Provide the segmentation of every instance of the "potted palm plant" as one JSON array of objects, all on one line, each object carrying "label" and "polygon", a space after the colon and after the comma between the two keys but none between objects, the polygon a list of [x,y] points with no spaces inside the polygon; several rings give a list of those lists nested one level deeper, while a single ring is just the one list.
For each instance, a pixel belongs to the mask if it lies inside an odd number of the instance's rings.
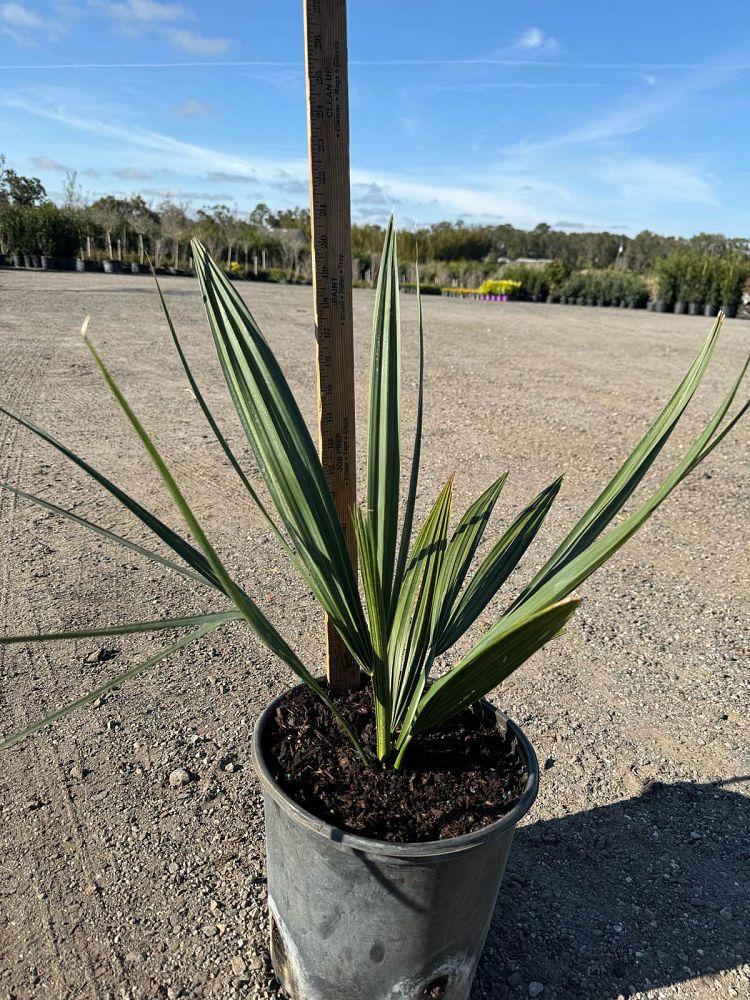
[{"label": "potted palm plant", "polygon": [[176,532],[82,458],[28,419],[0,408],[78,466],[133,513],[172,553],[169,558],[12,486],[12,492],[200,583],[216,598],[204,614],[42,635],[4,635],[0,644],[21,643],[183,628],[185,635],[88,694],[1,741],[0,750],[11,746],[228,623],[241,620],[302,682],[269,704],[255,725],[253,759],[265,799],[272,957],[278,978],[295,1000],[382,1000],[399,997],[467,1000],[517,823],[534,802],[539,774],[534,752],[520,728],[484,700],[487,694],[563,630],[580,603],[576,589],[635,533],[680,482],[722,441],[750,406],[729,417],[747,362],[704,429],[647,499],[611,526],[658,456],[700,383],[720,336],[720,317],[667,405],[613,478],[533,579],[515,595],[495,623],[441,676],[433,677],[435,660],[467,632],[524,556],[561,487],[558,478],[526,505],[471,574],[471,566],[506,477],[501,476],[464,512],[451,532],[451,481],[445,485],[412,539],[420,467],[424,344],[418,295],[420,373],[406,497],[400,491],[400,323],[395,231],[388,226],[376,295],[372,346],[366,507],[354,511],[361,589],[313,441],[276,359],[238,292],[200,243],[193,242],[193,254],[212,335],[226,384],[276,513],[266,507],[222,433],[189,366],[163,298],[165,316],[193,393],[229,462],[283,550],[337,630],[367,681],[359,691],[335,693],[314,675],[220,557],[163,458],[84,330],[85,341],[98,368],[161,478],[192,540]]}]

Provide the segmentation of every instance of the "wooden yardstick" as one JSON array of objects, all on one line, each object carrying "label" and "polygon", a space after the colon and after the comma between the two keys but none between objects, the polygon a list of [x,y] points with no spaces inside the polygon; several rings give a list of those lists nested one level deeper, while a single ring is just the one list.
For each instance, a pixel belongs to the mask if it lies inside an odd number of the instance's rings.
[{"label": "wooden yardstick", "polygon": [[[356,501],[355,417],[353,349],[351,236],[346,11],[346,0],[304,0],[313,275],[314,317],[317,347],[318,419],[320,456],[352,559],[356,570],[356,547],[351,511]],[[326,674],[334,691],[360,687],[360,669],[326,617]]]}]

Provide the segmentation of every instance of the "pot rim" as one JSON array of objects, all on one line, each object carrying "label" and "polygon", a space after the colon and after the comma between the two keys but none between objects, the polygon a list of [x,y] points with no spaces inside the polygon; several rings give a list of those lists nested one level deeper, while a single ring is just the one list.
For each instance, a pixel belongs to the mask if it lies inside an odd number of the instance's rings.
[{"label": "pot rim", "polygon": [[469,849],[493,839],[513,829],[530,809],[537,796],[539,781],[539,765],[534,749],[522,729],[486,699],[481,699],[481,704],[490,710],[509,727],[518,740],[528,771],[526,783],[520,798],[510,811],[491,824],[461,836],[422,842],[385,841],[349,833],[320,819],[302,807],[277,784],[268,767],[263,753],[262,738],[267,724],[280,700],[291,691],[307,686],[301,683],[291,689],[287,689],[271,701],[258,718],[254,727],[252,742],[252,756],[254,767],[264,793],[268,793],[282,810],[305,828],[342,848],[374,855],[386,855],[406,860],[452,854]]}]

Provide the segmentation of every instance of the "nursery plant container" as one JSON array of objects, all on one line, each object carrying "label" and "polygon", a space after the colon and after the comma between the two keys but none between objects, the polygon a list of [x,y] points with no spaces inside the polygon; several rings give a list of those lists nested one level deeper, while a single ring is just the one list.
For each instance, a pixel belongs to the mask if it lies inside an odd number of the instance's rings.
[{"label": "nursery plant container", "polygon": [[41,255],[40,262],[41,269],[46,270],[58,269],[59,263],[57,258],[45,255]]},{"label": "nursery plant container", "polygon": [[31,255],[32,266],[33,268],[40,269],[42,265],[41,262],[41,256],[37,254]]},{"label": "nursery plant container", "polygon": [[24,265],[27,269],[31,269],[34,265],[33,266],[32,256],[28,254],[24,254],[23,257]]},{"label": "nursery plant container", "polygon": [[690,302],[688,305],[688,315],[695,316],[700,315],[702,311],[702,304],[694,302]]},{"label": "nursery plant container", "polygon": [[0,267],[5,266],[6,266],[6,256],[4,253],[0,253]]},{"label": "nursery plant container", "polygon": [[76,258],[75,263],[75,270],[79,273],[83,273],[87,271],[87,267],[88,261],[81,259]]},{"label": "nursery plant container", "polygon": [[714,304],[705,304],[703,311],[703,315],[707,317],[715,317],[718,313],[718,306]]},{"label": "nursery plant container", "polygon": [[106,260],[102,261],[104,272],[110,274],[123,274],[123,266],[122,262],[114,260]]},{"label": "nursery plant container", "polygon": [[721,310],[727,318],[734,318],[736,315],[737,309],[736,305],[721,304]]},{"label": "nursery plant container", "polygon": [[657,300],[654,304],[654,311],[661,313],[669,312],[669,306],[667,302],[663,300]]},{"label": "nursery plant container", "polygon": [[686,314],[687,310],[687,303],[683,301],[677,301],[674,306],[674,313],[679,315]]},{"label": "nursery plant container", "polygon": [[13,264],[15,268],[21,268],[25,266],[24,255],[16,253],[12,254]]},{"label": "nursery plant container", "polygon": [[467,1000],[491,920],[516,826],[534,802],[540,775],[534,750],[521,730],[484,699],[475,710],[494,714],[498,725],[510,728],[519,742],[528,775],[522,796],[509,813],[483,829],[458,837],[422,843],[392,843],[349,834],[313,816],[286,794],[274,780],[264,754],[264,734],[281,698],[276,698],[255,723],[252,754],[264,797],[271,955],[277,979],[292,1000],[416,1000],[423,997]]}]

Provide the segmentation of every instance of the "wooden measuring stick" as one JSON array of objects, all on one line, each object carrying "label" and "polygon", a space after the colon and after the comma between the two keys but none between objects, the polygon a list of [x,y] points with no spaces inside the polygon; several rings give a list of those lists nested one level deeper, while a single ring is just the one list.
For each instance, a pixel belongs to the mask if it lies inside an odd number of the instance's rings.
[{"label": "wooden measuring stick", "polygon": [[[303,0],[305,13],[306,62],[311,210],[314,317],[317,347],[318,420],[320,456],[356,571],[356,547],[351,510],[356,501],[355,419],[353,351],[352,287],[346,15],[346,0]],[[331,688],[340,691],[360,686],[360,669],[326,616],[326,673]]]}]

